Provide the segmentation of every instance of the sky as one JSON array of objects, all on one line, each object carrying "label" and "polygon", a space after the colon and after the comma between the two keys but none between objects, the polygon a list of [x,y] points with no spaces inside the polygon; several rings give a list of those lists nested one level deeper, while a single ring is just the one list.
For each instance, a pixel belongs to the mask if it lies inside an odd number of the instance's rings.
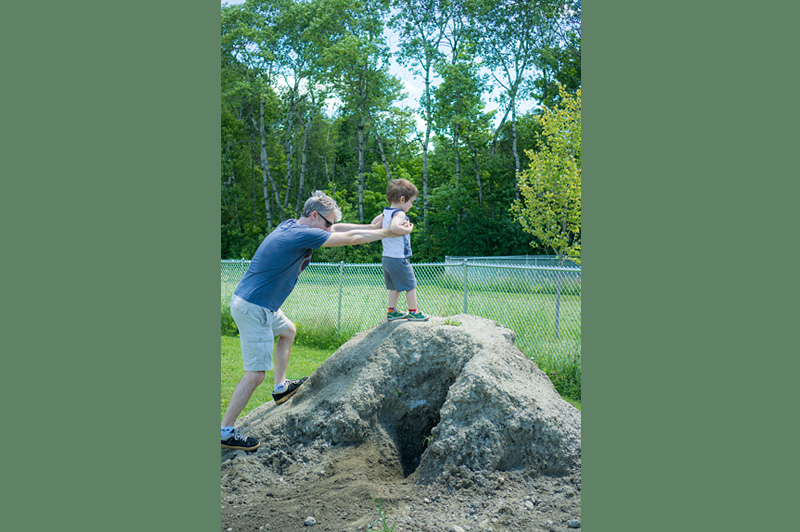
[{"label": "sky", "polygon": [[[424,88],[423,79],[413,76],[409,70],[396,62],[394,55],[397,51],[398,35],[395,31],[389,28],[385,28],[384,33],[393,55],[391,61],[389,72],[402,80],[407,98],[398,101],[395,105],[401,108],[410,108],[416,111],[420,108],[419,104]],[[486,112],[498,109],[498,104],[493,100],[502,93],[501,87],[495,87],[492,93],[483,95],[484,108]],[[518,115],[536,107],[535,103],[531,101],[518,103],[517,111]],[[245,0],[221,0],[221,6],[243,4]],[[424,132],[425,123],[417,113],[417,129]],[[502,117],[499,111],[495,116],[494,125],[498,126]],[[337,105],[336,100],[330,100],[329,105]],[[489,73],[485,69],[480,73]]]}]

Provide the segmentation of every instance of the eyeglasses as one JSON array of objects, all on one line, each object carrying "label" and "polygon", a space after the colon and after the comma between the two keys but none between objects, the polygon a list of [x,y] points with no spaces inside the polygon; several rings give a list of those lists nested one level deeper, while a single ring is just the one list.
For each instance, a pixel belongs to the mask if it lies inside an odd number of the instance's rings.
[{"label": "eyeglasses", "polygon": [[330,221],[326,218],[318,211],[317,212],[318,216],[320,216],[326,223],[326,228],[330,228],[333,224],[334,223]]}]

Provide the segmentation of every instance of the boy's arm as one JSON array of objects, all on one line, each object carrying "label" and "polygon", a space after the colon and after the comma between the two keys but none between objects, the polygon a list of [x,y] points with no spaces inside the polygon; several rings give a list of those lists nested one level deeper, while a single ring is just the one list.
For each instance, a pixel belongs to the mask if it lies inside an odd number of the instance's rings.
[{"label": "boy's arm", "polygon": [[321,247],[331,247],[364,244],[389,237],[399,236],[410,233],[413,229],[413,224],[405,223],[396,228],[378,229],[358,229],[342,232],[331,233],[327,240],[323,243]]},{"label": "boy's arm", "polygon": [[410,221],[407,217],[406,214],[401,211],[394,215],[390,223],[389,228],[394,232],[396,232],[408,222],[410,225]]}]

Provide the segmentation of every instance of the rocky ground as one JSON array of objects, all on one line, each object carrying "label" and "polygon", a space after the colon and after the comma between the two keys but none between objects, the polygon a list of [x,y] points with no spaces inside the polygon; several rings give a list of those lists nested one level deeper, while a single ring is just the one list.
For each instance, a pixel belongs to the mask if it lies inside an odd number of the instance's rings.
[{"label": "rocky ground", "polygon": [[373,530],[401,532],[564,531],[581,527],[580,412],[559,397],[546,376],[514,346],[513,332],[489,320],[462,315],[422,323],[388,322],[355,336],[318,368],[293,398],[281,405],[266,403],[240,420],[240,430],[263,440],[257,452],[224,451],[221,469],[221,531],[308,531],[351,532]]}]

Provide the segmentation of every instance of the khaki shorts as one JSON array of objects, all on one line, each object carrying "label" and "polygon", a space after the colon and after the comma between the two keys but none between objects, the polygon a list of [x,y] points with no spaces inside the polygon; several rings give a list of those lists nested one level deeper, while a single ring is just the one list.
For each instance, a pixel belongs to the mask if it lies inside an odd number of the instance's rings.
[{"label": "khaki shorts", "polygon": [[239,331],[244,371],[269,371],[274,367],[272,358],[274,343],[274,339],[293,324],[283,313],[280,309],[275,312],[246,301],[234,294],[230,301],[231,313]]}]

